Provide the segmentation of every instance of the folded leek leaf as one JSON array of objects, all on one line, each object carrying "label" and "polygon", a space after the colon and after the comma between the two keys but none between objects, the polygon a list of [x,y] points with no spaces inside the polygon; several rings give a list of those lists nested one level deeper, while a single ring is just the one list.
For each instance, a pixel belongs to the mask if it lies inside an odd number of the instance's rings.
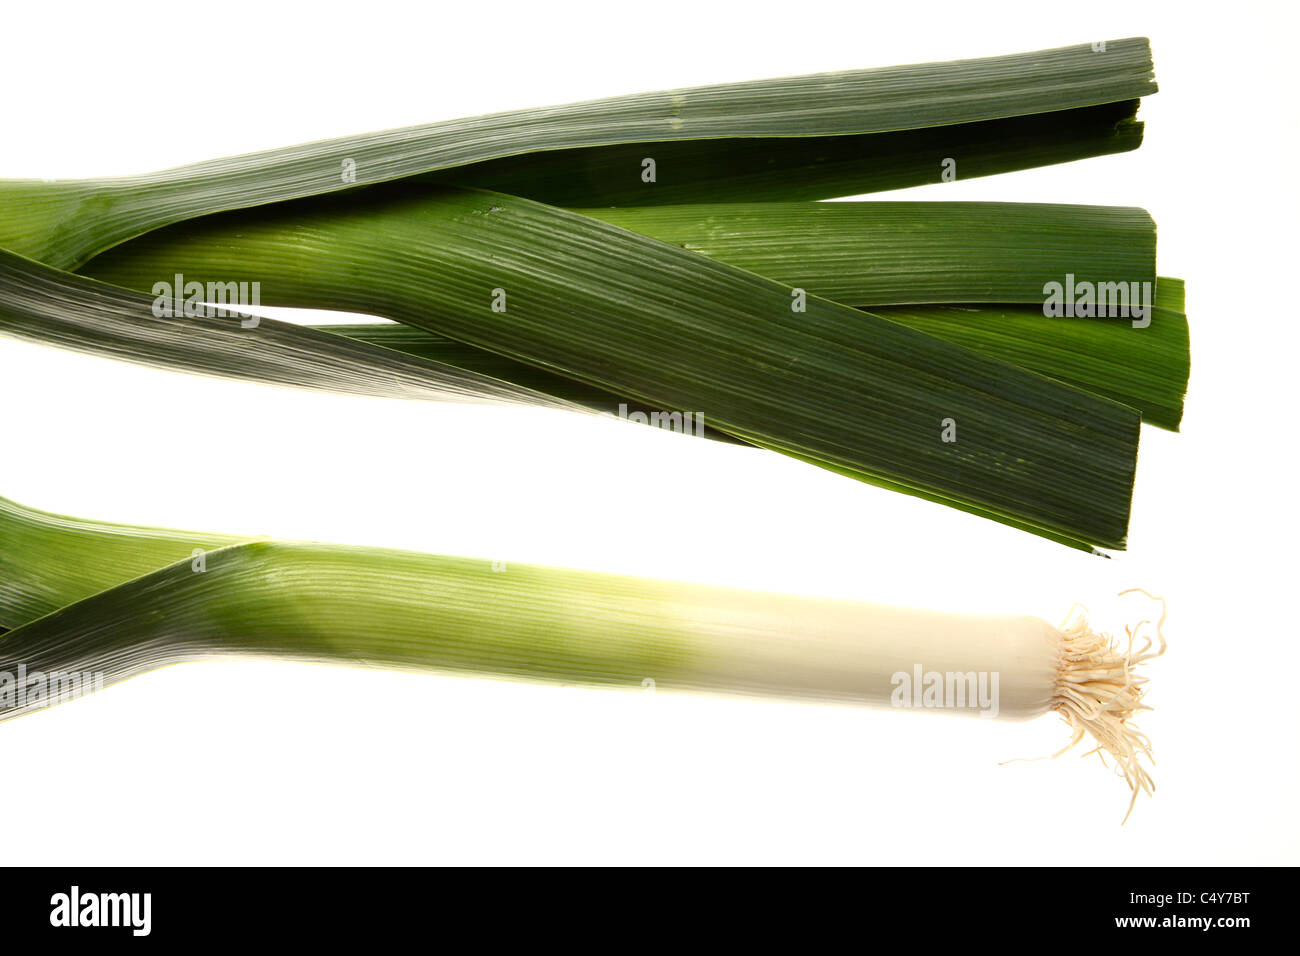
[{"label": "folded leek leaf", "polygon": [[[956,302],[1043,303],[1045,284],[1072,276],[1077,283],[1155,284],[1156,226],[1148,213],[1140,208],[1026,203],[932,202],[740,203],[573,211],[664,241],[846,305],[863,306]],[[261,209],[200,218],[160,229],[116,247],[80,267],[79,272],[142,291],[169,280],[209,248],[231,248],[278,227],[286,232],[281,244],[296,242],[304,249],[317,247],[329,233],[305,234],[301,221],[319,222],[319,209],[371,223],[378,243],[389,245],[406,236],[417,242],[426,218],[438,215],[448,189],[429,185],[399,184]]]},{"label": "folded leek leaf", "polygon": [[598,412],[616,413],[622,404],[628,411],[649,409],[624,396],[619,396],[602,388],[569,378],[447,337],[439,333],[393,321],[312,326],[320,332],[337,335],[469,370],[497,379],[510,382],[579,404]]},{"label": "folded leek leaf", "polygon": [[[1076,281],[1154,283],[1155,226],[1144,210],[1119,207],[989,203],[746,203],[653,208],[581,210],[587,214],[845,303],[957,301],[953,308],[873,305],[875,313],[1138,408],[1147,422],[1176,429],[1188,374],[1187,330],[1181,305],[1161,308],[1174,289],[1159,285],[1150,329],[1133,330],[1125,321],[1044,319],[1040,308],[971,305],[980,301],[1042,303],[1044,282],[1072,274]],[[82,272],[144,291],[174,269],[211,268],[203,250],[232,248],[250,239],[251,223],[267,223],[282,212],[262,209],[241,215],[206,217],[134,239],[90,261]],[[407,325],[379,324],[322,329],[492,376],[605,411],[644,410],[636,401]],[[439,201],[439,191],[424,187],[378,188],[358,194],[355,202],[368,204],[376,233],[402,240]],[[312,248],[320,237],[295,231],[282,240]],[[289,230],[298,230],[298,216],[287,216]],[[366,301],[354,301],[354,308],[372,308]]]},{"label": "folded leek leaf", "polygon": [[1149,214],[1141,208],[1028,203],[876,202],[730,203],[619,209],[580,209],[576,211],[848,305],[861,306],[963,302],[1044,303],[1044,284],[1072,275],[1075,282],[1153,283],[1155,279],[1156,226]]},{"label": "folded leek leaf", "polygon": [[254,539],[247,537],[183,531],[91,521],[46,512],[0,497],[0,627],[13,629],[76,602],[176,562],[195,557],[195,551],[205,552]]},{"label": "folded leek leaf", "polygon": [[[872,307],[874,314],[1133,407],[1141,413],[1143,423],[1176,431],[1180,423],[1190,368],[1188,322],[1183,310],[1183,280],[1165,277],[1159,278],[1149,327],[1135,329],[1128,320],[1100,318],[1046,318],[1039,306],[971,304]],[[360,324],[315,326],[321,330],[471,370],[579,403],[598,412],[646,410],[614,394],[421,329],[393,321]]]},{"label": "folded leek leaf", "polygon": [[[989,121],[863,135],[714,139],[588,147],[514,156],[416,177],[427,181],[500,191],[560,206],[636,206],[698,203],[819,200],[943,182],[947,172],[955,179],[968,179],[1135,150],[1142,144],[1143,124],[1136,119],[1138,99]],[[654,180],[647,183],[645,159],[654,160]]]},{"label": "folded leek leaf", "polygon": [[[1190,372],[1189,328],[1184,308],[1184,285],[1181,279],[1162,277],[1158,280],[1148,325],[1117,318],[1045,318],[1041,307],[1014,305],[992,306],[893,306],[872,310],[897,322],[1134,407],[1141,412],[1144,423],[1178,431]],[[414,354],[434,355],[436,350],[416,350]]]},{"label": "folded leek leaf", "polygon": [[[931,320],[923,330],[1045,374],[1100,393],[1154,415],[1153,422],[1167,425],[1186,385],[1186,335],[1163,336],[1185,317],[1161,314],[1157,330],[1130,337],[1117,322],[1084,326],[1042,318],[1041,308],[969,311],[976,301],[1042,303],[1044,283],[1072,274],[1076,281],[1154,283],[1156,229],[1147,212],[1133,208],[1009,203],[848,202],[844,203],[768,203],[584,210],[580,212],[845,303],[874,305],[876,313],[919,328],[927,309],[873,304],[889,302],[957,301],[963,306],[946,313],[955,322],[970,315],[973,331],[945,335],[948,324]],[[302,232],[300,211],[315,204],[306,201],[289,207],[207,217],[162,229],[118,246],[82,266],[82,273],[144,291],[174,271],[212,270],[213,250],[234,249],[267,232],[272,221],[282,221],[288,231],[278,242],[299,247],[302,270],[325,234]],[[601,410],[650,411],[634,400],[404,325],[330,327],[325,330],[479,372]],[[436,214],[442,192],[428,185],[364,190],[348,200],[317,200],[369,217],[380,243],[406,243],[432,209]],[[311,300],[276,279],[277,303],[376,310],[368,298]],[[1122,348],[1112,361],[1100,356],[1078,368],[1076,359],[1115,343]],[[1024,324],[1000,333],[991,315],[1022,315]],[[1143,349],[1159,335],[1169,344],[1163,349]],[[240,269],[256,265],[241,259]]]},{"label": "folded leek leaf", "polygon": [[[1155,92],[1149,46],[1144,38],[1107,41],[1103,53],[1090,44],[1009,56],[833,73],[633,95],[545,109],[523,110],[349,137],[191,165],[142,176],[72,181],[13,181],[0,183],[0,246],[60,268],[72,268],[113,245],[156,228],[201,215],[315,195],[538,152],[637,143],[836,136],[934,128],[1127,102]],[[598,205],[609,200],[594,195],[583,204]]]},{"label": "folded leek leaf", "polygon": [[154,297],[65,272],[0,249],[0,335],[161,368],[334,392],[392,398],[516,404],[571,409],[578,407],[558,398],[466,369],[300,326],[246,314],[244,309],[160,318]]},{"label": "folded leek leaf", "polygon": [[[711,425],[741,439],[888,485],[1089,545],[1123,547],[1134,471],[1139,417],[1138,412],[877,317],[587,216],[496,193],[433,188],[419,198],[378,205],[362,196],[325,197],[228,215],[158,233],[124,257],[105,256],[90,266],[96,276],[145,288],[176,273],[202,283],[246,277],[259,280],[266,304],[351,310],[392,318],[658,408],[703,413]],[[957,441],[943,440],[947,422],[955,423]],[[211,229],[226,230],[227,241],[211,241]]]}]

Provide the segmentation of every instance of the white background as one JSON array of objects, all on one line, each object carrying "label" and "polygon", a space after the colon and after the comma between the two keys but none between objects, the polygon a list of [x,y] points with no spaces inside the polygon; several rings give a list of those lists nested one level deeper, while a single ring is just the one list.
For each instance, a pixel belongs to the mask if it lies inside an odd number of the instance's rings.
[{"label": "white background", "polygon": [[1043,4],[706,3],[429,5],[371,2],[337,5],[24,4],[5,11],[1,177],[118,175],[370,129],[645,90],[836,69],[1009,53],[1129,35],[1151,36],[1161,92],[1142,104],[1147,141],[1136,153],[892,194],[896,197],[1126,204],[1146,206],[1160,225],[1160,273],[1187,278],[1194,365],[1183,434],[1144,428],[1129,550],[1108,561],[769,454],[558,413],[493,410],[325,396],[162,373],[0,339],[1,495],[48,510],[107,520],[413,548],[956,610],[1026,612],[1057,621],[1075,601],[1133,618],[1148,608],[1110,601],[1124,587],[1141,586],[1168,599],[1170,652],[1152,666],[1146,730],[1156,746],[1158,791],[1120,828],[1128,791],[1093,758],[999,764],[1053,752],[1067,737],[1055,716],[1020,725],[839,707],[551,687],[306,665],[235,663],[178,666],[0,727],[5,863],[732,862],[1154,864],[1299,862],[1296,680],[1294,410],[1297,319],[1285,293],[1296,271],[1295,5]]}]

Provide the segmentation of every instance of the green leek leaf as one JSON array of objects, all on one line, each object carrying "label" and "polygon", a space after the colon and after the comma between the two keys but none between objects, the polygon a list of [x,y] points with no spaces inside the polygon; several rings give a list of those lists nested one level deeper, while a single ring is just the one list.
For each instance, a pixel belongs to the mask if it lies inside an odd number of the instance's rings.
[{"label": "green leek leaf", "polygon": [[[1136,329],[1126,320],[1098,318],[1046,318],[1039,307],[1019,305],[971,304],[872,307],[874,314],[1133,407],[1140,412],[1144,423],[1177,431],[1190,372],[1188,323],[1183,308],[1183,280],[1163,277],[1159,279],[1149,328]],[[574,402],[600,412],[647,411],[629,399],[421,329],[393,321],[360,324],[315,326],[321,330],[472,370]]]},{"label": "green leek leaf", "polygon": [[[710,425],[746,441],[1092,545],[1123,547],[1140,419],[1135,411],[823,298],[798,296],[789,286],[582,215],[501,194],[430,189],[425,195],[378,205],[365,196],[327,197],[213,218],[146,239],[147,249],[119,262],[144,286],[176,272],[201,282],[257,278],[267,304],[344,309],[389,317],[664,410],[703,413]],[[124,281],[108,255],[91,267],[101,277]],[[956,443],[940,440],[948,418],[966,430]],[[227,241],[207,241],[206,229],[226,230]]]},{"label": "green leek leaf", "polygon": [[390,398],[519,404],[571,409],[576,407],[558,398],[466,369],[294,324],[241,314],[158,317],[154,297],[53,268],[0,249],[0,334],[32,342],[130,361],[148,366],[325,391]]},{"label": "green leek leaf", "polygon": [[[560,206],[633,206],[733,202],[820,200],[944,182],[945,171],[962,180],[1134,150],[1142,144],[1143,124],[1136,119],[1139,100],[1126,101],[981,122],[859,135],[687,140],[566,149],[508,157],[414,178],[439,183],[500,191]],[[647,157],[655,161],[655,181],[643,179]]]},{"label": "green leek leaf", "polygon": [[[338,191],[510,157],[564,149],[705,140],[829,137],[936,128],[1127,102],[1155,92],[1149,46],[1144,37],[1107,41],[1103,53],[1090,44],[1009,56],[832,73],[632,95],[565,106],[510,112],[348,137],[192,165],[141,176],[75,181],[12,181],[0,183],[0,246],[60,268],[73,268],[113,245],[161,226],[202,215]],[[600,205],[609,198],[591,195],[583,204]]]}]

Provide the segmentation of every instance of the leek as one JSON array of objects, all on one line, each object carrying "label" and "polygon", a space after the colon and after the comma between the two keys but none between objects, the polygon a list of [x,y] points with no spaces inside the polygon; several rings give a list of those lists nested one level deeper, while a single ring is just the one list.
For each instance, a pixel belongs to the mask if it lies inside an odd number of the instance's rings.
[{"label": "leek", "polygon": [[[264,541],[228,544],[229,538],[78,521],[38,512],[0,499],[0,562],[7,570],[0,612],[17,626],[0,640],[0,718],[17,716],[169,664],[225,655],[404,667],[600,686],[763,695],[896,707],[923,707],[1000,719],[1028,719],[1055,712],[1068,723],[1075,744],[1087,736],[1116,762],[1133,793],[1151,792],[1148,741],[1132,724],[1142,704],[1144,678],[1134,669],[1164,648],[1111,640],[1076,615],[1059,629],[1037,618],[1014,615],[959,615],[472,559],[335,545]],[[218,545],[199,564],[186,544]],[[32,619],[44,605],[58,608]]]}]

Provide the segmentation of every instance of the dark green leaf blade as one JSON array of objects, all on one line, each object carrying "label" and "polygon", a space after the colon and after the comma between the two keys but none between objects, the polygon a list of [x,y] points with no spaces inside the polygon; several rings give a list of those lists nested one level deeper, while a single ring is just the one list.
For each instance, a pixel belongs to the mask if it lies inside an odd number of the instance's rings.
[{"label": "dark green leaf blade", "polygon": [[518,111],[343,138],[202,163],[140,176],[63,182],[18,181],[0,182],[0,246],[52,265],[72,269],[100,251],[155,228],[197,216],[343,190],[523,154],[580,147],[717,139],[833,136],[940,127],[1130,101],[1155,92],[1149,45],[1144,37],[1109,41],[1102,53],[1089,44],[1008,56],[811,75],[634,95],[550,108]]},{"label": "dark green leaf blade", "polygon": [[580,209],[576,211],[848,305],[873,306],[959,302],[1043,303],[1045,284],[1073,275],[1075,282],[1155,283],[1156,227],[1149,214],[1141,208],[1032,203],[871,201],[824,203],[733,203],[618,209]]},{"label": "dark green leaf blade", "polygon": [[1140,410],[1144,422],[1175,431],[1179,430],[1190,372],[1189,326],[1184,309],[1182,280],[1162,277],[1158,280],[1149,326],[1135,328],[1130,320],[1118,318],[1045,318],[1040,308],[1022,305],[950,306],[893,306],[874,309],[876,313],[923,332],[969,347],[1016,365],[1108,397]]},{"label": "dark green leaf blade", "polygon": [[[514,156],[416,177],[431,182],[495,190],[565,207],[673,205],[706,202],[806,201],[864,194],[942,182],[946,159],[956,179],[964,180],[1136,150],[1142,143],[1143,124],[1136,119],[1138,100],[1128,101],[1016,117],[911,130],[841,136],[713,139],[629,144],[568,149]],[[646,182],[642,175],[646,157],[656,162],[655,182]]]}]

